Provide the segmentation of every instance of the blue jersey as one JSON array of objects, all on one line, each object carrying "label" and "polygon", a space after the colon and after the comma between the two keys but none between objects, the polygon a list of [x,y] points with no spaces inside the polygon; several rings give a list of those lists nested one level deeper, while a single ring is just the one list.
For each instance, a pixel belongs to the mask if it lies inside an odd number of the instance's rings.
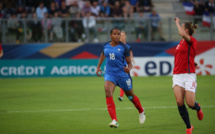
[{"label": "blue jersey", "polygon": [[110,42],[109,42],[103,45],[103,52],[105,56],[106,60],[106,73],[114,75],[120,75],[124,76],[126,73],[124,71],[125,63],[124,65],[125,60],[125,56],[126,57],[130,56],[129,50],[127,46],[124,44],[120,42],[117,46],[114,47],[110,45]]},{"label": "blue jersey", "polygon": [[[127,48],[128,46],[129,52],[129,54],[132,49],[130,45],[126,44]],[[127,67],[127,64],[126,59],[124,63]]]}]

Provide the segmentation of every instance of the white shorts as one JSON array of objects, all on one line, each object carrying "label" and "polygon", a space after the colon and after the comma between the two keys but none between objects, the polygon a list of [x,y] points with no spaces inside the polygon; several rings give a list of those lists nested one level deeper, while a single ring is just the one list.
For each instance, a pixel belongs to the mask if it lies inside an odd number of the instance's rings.
[{"label": "white shorts", "polygon": [[196,74],[194,73],[190,74],[174,74],[172,79],[173,81],[172,89],[175,85],[181,86],[179,87],[185,88],[185,90],[191,91],[195,93],[196,93],[197,85],[197,83]]}]

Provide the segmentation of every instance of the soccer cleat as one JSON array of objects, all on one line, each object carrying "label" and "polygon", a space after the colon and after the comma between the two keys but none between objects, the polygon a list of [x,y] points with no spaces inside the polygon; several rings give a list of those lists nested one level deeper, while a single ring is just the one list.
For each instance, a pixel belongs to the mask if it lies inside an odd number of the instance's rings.
[{"label": "soccer cleat", "polygon": [[118,122],[114,119],[109,125],[112,129],[112,127],[116,128],[119,127],[119,126]]},{"label": "soccer cleat", "polygon": [[123,97],[119,96],[118,99],[119,101],[123,101]]},{"label": "soccer cleat", "polygon": [[143,108],[143,112],[139,114],[139,120],[140,124],[144,124],[145,120],[146,116],[145,118],[145,112]]},{"label": "soccer cleat", "polygon": [[197,112],[197,116],[199,120],[202,120],[204,115],[203,114],[200,104],[198,102],[198,104],[200,108],[199,112],[198,110]]},{"label": "soccer cleat", "polygon": [[193,129],[194,129],[192,125],[191,124],[191,128],[187,128],[186,130],[186,134],[192,134]]}]

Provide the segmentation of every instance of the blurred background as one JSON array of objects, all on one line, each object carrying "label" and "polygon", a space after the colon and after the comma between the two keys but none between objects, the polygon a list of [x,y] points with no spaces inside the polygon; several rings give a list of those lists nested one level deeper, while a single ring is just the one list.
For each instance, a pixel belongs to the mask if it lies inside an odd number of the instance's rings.
[{"label": "blurred background", "polygon": [[215,16],[214,9],[214,0],[42,0],[44,1],[36,0],[2,0],[0,3],[0,39],[3,44],[26,43],[37,43],[60,42],[92,42],[96,43],[100,42],[104,42],[109,39],[109,32],[113,27],[117,27],[123,30],[127,33],[127,40],[130,42],[159,41],[178,41],[177,29],[174,22],[174,17],[179,17],[182,22],[189,21],[199,25],[198,34],[194,36],[199,40],[215,40],[214,30],[215,30],[214,20]]}]

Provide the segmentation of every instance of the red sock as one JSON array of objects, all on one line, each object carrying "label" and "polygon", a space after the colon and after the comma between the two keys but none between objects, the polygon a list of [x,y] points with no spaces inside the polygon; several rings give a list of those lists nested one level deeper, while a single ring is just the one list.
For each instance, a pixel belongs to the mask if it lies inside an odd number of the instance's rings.
[{"label": "red sock", "polygon": [[135,95],[134,96],[134,97],[132,101],[132,102],[138,110],[140,114],[141,113],[143,112],[143,109],[140,102],[138,97]]},{"label": "red sock", "polygon": [[110,116],[111,116],[112,120],[115,119],[117,121],[116,113],[115,104],[113,100],[113,97],[106,97],[106,102],[108,111]]},{"label": "red sock", "polygon": [[120,97],[123,97],[124,93],[124,92],[122,88],[120,88]]}]

